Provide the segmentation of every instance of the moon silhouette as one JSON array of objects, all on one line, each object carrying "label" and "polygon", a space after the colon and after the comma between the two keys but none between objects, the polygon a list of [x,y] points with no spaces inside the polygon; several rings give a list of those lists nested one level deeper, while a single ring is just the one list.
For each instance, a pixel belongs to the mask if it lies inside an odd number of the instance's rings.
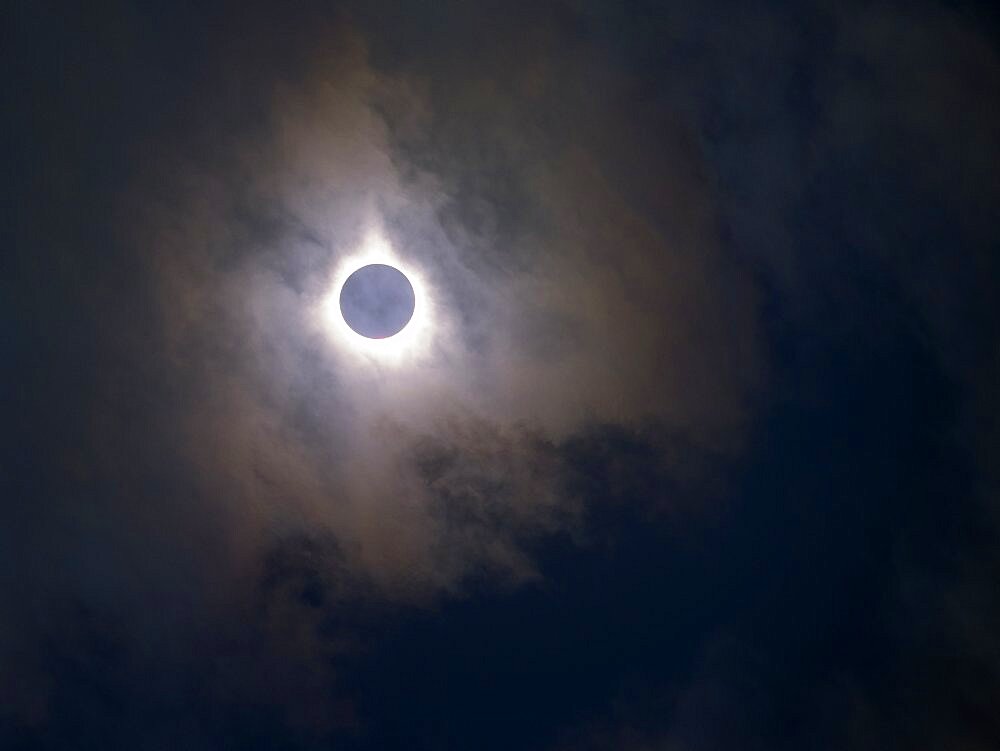
[{"label": "moon silhouette", "polygon": [[413,287],[408,278],[398,269],[387,264],[373,263],[359,268],[350,275],[342,286],[339,303],[344,320],[355,333],[370,339],[385,339],[393,336],[403,330],[412,318],[415,307],[415,296]]}]

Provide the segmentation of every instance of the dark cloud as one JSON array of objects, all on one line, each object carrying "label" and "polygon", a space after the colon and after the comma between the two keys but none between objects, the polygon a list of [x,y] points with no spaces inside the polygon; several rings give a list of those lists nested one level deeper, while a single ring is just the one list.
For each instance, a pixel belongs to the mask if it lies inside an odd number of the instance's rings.
[{"label": "dark cloud", "polygon": [[[977,5],[677,7],[643,3],[374,3],[324,8],[110,6],[102,11],[35,5],[17,8],[8,75],[13,142],[0,298],[4,390],[10,408],[0,483],[0,745],[13,748],[445,748],[990,747],[1000,735],[992,710],[1000,701],[997,578],[997,214],[1000,77],[995,15]],[[324,318],[324,301],[343,262],[375,236],[392,246],[420,283],[431,323],[402,355],[378,360],[342,341]]]}]

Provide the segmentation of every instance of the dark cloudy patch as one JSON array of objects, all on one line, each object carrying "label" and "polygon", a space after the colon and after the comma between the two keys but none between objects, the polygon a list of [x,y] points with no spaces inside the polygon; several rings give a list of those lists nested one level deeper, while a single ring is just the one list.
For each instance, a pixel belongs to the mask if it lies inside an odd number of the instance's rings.
[{"label": "dark cloudy patch", "polygon": [[[350,697],[338,682],[338,665],[360,649],[359,630],[378,613],[357,599],[356,587],[344,578],[336,543],[328,539],[299,537],[280,542],[263,556],[255,585],[229,593],[233,609],[219,622],[203,609],[204,622],[173,632],[171,641],[155,646],[145,643],[149,629],[138,630],[111,609],[73,601],[36,624],[40,663],[27,675],[41,675],[45,686],[34,713],[12,703],[13,719],[1,737],[11,748],[96,748],[109,745],[160,747],[210,748],[235,743],[251,748],[267,747],[269,737],[283,737],[292,748],[309,748],[336,733],[354,734],[358,725]],[[27,687],[21,686],[18,699],[25,697]]]}]

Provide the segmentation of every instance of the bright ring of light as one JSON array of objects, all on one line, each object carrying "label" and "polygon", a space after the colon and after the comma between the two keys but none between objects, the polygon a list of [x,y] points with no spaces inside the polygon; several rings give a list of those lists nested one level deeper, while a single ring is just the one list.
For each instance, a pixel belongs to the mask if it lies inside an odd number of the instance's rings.
[{"label": "bright ring of light", "polygon": [[[376,233],[371,233],[359,251],[344,258],[337,264],[332,285],[321,303],[320,313],[324,326],[332,335],[336,343],[351,352],[372,357],[384,362],[397,363],[415,355],[426,348],[430,336],[431,302],[426,284],[418,270],[408,264],[396,254],[386,240]],[[395,335],[380,339],[374,339],[363,336],[349,327],[342,314],[340,304],[341,293],[345,282],[356,270],[371,264],[383,264],[395,267],[406,276],[413,288],[414,298],[414,309],[413,314],[406,326]]]}]

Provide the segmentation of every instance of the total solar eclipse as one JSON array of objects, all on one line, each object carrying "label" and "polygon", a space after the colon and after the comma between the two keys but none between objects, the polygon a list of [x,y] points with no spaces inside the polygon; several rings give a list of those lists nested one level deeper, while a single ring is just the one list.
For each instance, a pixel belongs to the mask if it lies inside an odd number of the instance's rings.
[{"label": "total solar eclipse", "polygon": [[410,280],[398,269],[387,264],[373,263],[358,268],[347,278],[342,287],[339,302],[341,313],[348,326],[359,335],[371,339],[384,339],[394,336],[404,329],[411,319],[415,308],[415,293]]}]

